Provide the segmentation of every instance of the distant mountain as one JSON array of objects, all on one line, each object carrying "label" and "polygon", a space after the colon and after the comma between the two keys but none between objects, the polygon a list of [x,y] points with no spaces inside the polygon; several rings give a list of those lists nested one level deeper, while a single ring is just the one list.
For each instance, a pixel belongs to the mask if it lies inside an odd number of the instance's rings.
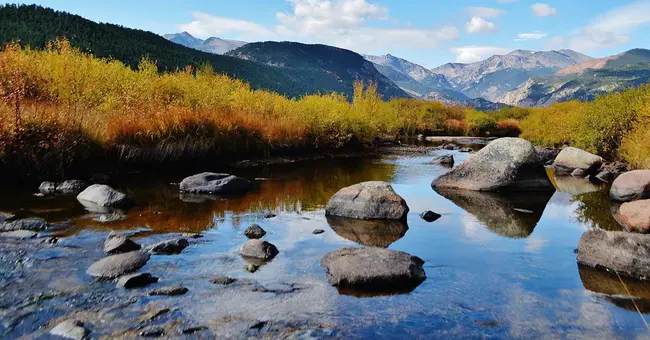
[{"label": "distant mountain", "polygon": [[508,105],[502,103],[498,103],[492,102],[482,98],[469,98],[467,97],[461,98],[442,92],[431,92],[420,99],[442,102],[447,105],[451,105],[475,108],[480,111],[492,111],[499,110],[504,107]]},{"label": "distant mountain", "polygon": [[573,99],[584,100],[592,100],[598,95],[614,91],[619,91],[631,86],[638,86],[647,82],[650,78],[650,50],[640,49],[635,49],[614,56],[598,59],[593,59],[577,65],[572,65],[559,70],[556,74],[533,78],[511,91],[502,95],[498,100],[509,105],[526,106],[546,106],[556,102],[568,101]]},{"label": "distant mountain", "polygon": [[524,50],[516,50],[505,55],[495,55],[485,60],[469,64],[455,63],[449,63],[430,70],[434,73],[444,75],[451,85],[453,89],[472,98],[480,97],[492,101],[496,101],[509,91],[513,90],[533,77],[552,74],[561,69],[571,65],[581,64],[588,61],[592,58],[571,50],[547,51],[536,52]]},{"label": "distant mountain", "polygon": [[325,92],[335,91],[350,96],[353,90],[352,85],[355,80],[376,83],[380,94],[386,99],[397,97],[410,97],[407,93],[398,87],[389,79],[376,70],[373,64],[365,59],[360,55],[352,51],[324,45],[311,45],[293,42],[262,42],[247,44],[235,50],[228,52],[227,55],[264,64],[275,68],[283,73],[299,75],[298,81],[318,85]]},{"label": "distant mountain", "polygon": [[216,37],[211,37],[205,40],[194,37],[186,31],[181,33],[163,35],[164,38],[168,40],[187,47],[210,53],[219,54],[224,54],[230,51],[243,46],[248,43],[243,41],[223,39]]}]

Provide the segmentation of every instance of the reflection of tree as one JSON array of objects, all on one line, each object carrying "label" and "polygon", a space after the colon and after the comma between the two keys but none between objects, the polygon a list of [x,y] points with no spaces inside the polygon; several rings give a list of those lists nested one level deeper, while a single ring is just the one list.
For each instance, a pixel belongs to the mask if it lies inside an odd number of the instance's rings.
[{"label": "reflection of tree", "polygon": [[643,313],[650,313],[650,282],[641,281],[607,272],[584,266],[578,264],[579,275],[585,289],[593,292],[607,295],[605,299],[620,307],[629,310],[636,311],[637,306]]},{"label": "reflection of tree", "polygon": [[611,231],[619,231],[623,230],[622,226],[617,222],[612,213],[618,207],[612,203],[609,198],[609,192],[608,188],[602,188],[601,190],[574,196],[573,201],[578,203],[575,213],[579,222],[591,225],[592,227]]}]

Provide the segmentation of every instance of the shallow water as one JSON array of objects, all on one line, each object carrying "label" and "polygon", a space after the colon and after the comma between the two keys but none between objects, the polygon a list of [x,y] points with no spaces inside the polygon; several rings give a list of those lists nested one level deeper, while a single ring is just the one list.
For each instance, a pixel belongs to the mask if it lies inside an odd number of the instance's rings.
[{"label": "shallow water", "polygon": [[[560,190],[554,194],[502,195],[461,192],[434,192],[429,183],[448,169],[427,163],[434,157],[451,151],[432,151],[425,155],[393,156],[374,159],[317,162],[237,173],[258,180],[259,188],[243,197],[227,199],[179,195],[175,185],[183,176],[134,175],[115,182],[115,186],[134,197],[139,205],[125,213],[115,213],[104,223],[99,215],[85,212],[73,197],[40,198],[23,191],[3,192],[0,197],[0,211],[17,212],[23,216],[41,216],[53,223],[64,222],[52,233],[61,238],[55,246],[33,241],[0,241],[0,337],[43,336],[58,321],[71,316],[81,320],[92,330],[90,336],[135,337],[143,326],[159,325],[165,328],[167,337],[221,338],[264,337],[317,338],[322,337],[351,338],[567,338],[639,338],[649,334],[640,311],[650,313],[650,285],[625,279],[627,289],[639,299],[629,299],[619,278],[576,265],[574,250],[582,233],[592,228],[621,230],[610,211],[606,188],[570,178],[553,180]],[[412,292],[378,296],[370,292],[340,291],[328,284],[319,260],[326,252],[360,243],[404,251],[424,259],[427,279]],[[153,256],[142,270],[162,279],[148,289],[118,290],[113,282],[97,282],[84,273],[90,264],[102,257],[102,242],[111,229],[133,231],[136,242],[149,244],[187,232],[201,232],[205,237],[191,240],[191,245],[178,256]],[[407,226],[399,224],[377,227],[325,219],[323,208],[327,201],[339,188],[367,180],[391,181],[396,192],[404,197],[411,209]],[[245,272],[246,261],[237,255],[237,248],[246,241],[243,230],[251,223],[259,223],[268,233],[265,239],[279,247],[280,255],[254,273]],[[189,294],[177,297],[150,297],[145,294],[150,288],[181,284],[189,288]],[[211,284],[208,279],[220,274],[252,281],[225,287]],[[429,224],[417,216],[426,209],[442,214],[441,219]],[[189,336],[177,333],[180,328],[203,325],[206,329]],[[155,319],[139,323],[148,312],[172,309]],[[470,155],[452,151],[458,164]],[[254,285],[262,285],[276,293],[253,291]],[[264,219],[264,211],[276,212],[277,218]],[[324,234],[312,235],[313,229],[325,229]]]}]

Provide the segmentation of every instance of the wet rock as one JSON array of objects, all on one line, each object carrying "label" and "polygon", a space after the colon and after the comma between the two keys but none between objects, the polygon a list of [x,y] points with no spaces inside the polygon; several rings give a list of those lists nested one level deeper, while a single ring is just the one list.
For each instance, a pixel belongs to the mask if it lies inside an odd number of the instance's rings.
[{"label": "wet rock", "polygon": [[274,258],[279,252],[277,248],[272,244],[268,242],[257,239],[251,239],[241,246],[239,252],[242,256],[255,259],[270,260]]},{"label": "wet rock", "polygon": [[643,199],[650,198],[650,170],[633,170],[625,173],[619,176],[613,183],[610,192],[610,199],[617,201],[626,202]]},{"label": "wet rock", "polygon": [[492,142],[460,165],[439,177],[431,184],[435,188],[458,189],[464,189],[480,191],[552,191],[554,188],[531,143],[525,140],[517,138],[501,138]]},{"label": "wet rock", "polygon": [[127,196],[106,185],[98,184],[93,184],[84,190],[77,196],[77,200],[83,205],[91,211],[95,211],[94,207],[128,208],[133,205],[133,200]]},{"label": "wet rock", "polygon": [[459,151],[465,153],[469,153],[473,151],[471,148],[464,147],[464,148],[459,149]]},{"label": "wet rock", "polygon": [[430,211],[426,211],[420,214],[420,217],[424,220],[428,222],[433,222],[440,218],[441,216],[441,215],[429,210]]},{"label": "wet rock", "polygon": [[13,220],[16,216],[15,214],[4,212],[0,212],[0,225],[1,225],[5,222],[7,222]]},{"label": "wet rock", "polygon": [[263,217],[267,219],[276,217],[277,215],[274,213],[270,211],[265,211]]},{"label": "wet rock", "polygon": [[20,230],[37,231],[45,231],[48,227],[48,222],[41,218],[25,218],[7,222],[0,223],[0,231],[15,231]]},{"label": "wet rock", "polygon": [[445,155],[437,157],[432,160],[432,164],[436,164],[448,167],[453,167],[455,161],[453,155],[449,154],[450,155]]},{"label": "wet rock", "polygon": [[264,235],[265,237],[266,233],[260,226],[256,224],[253,224],[248,227],[247,228],[244,233],[249,239],[261,239]]},{"label": "wet rock", "polygon": [[169,255],[180,254],[185,248],[189,246],[189,242],[184,238],[178,238],[176,239],[168,240],[160,242],[148,247],[147,250],[149,253],[157,255]]},{"label": "wet rock", "polygon": [[416,287],[427,278],[423,268],[424,261],[417,257],[403,252],[379,248],[368,247],[366,248],[343,248],[327,254],[323,257],[321,264],[325,270],[329,281],[332,285],[340,287],[353,287],[373,290],[398,289],[406,287]]},{"label": "wet rock", "polygon": [[162,327],[158,326],[150,326],[142,329],[139,334],[142,337],[160,337],[164,335],[166,330]]},{"label": "wet rock", "polygon": [[107,237],[104,243],[104,252],[107,254],[115,254],[128,252],[138,250],[142,247],[140,245],[131,240],[127,237],[121,234],[111,231]]},{"label": "wet rock", "polygon": [[537,153],[538,157],[543,164],[552,164],[555,159],[559,153],[559,150],[553,148],[535,147],[535,152]]},{"label": "wet rock", "polygon": [[260,267],[259,265],[253,264],[248,264],[245,268],[247,271],[251,273],[255,273]]},{"label": "wet rock", "polygon": [[582,169],[578,169],[580,168],[576,169],[571,172],[571,176],[574,177],[579,178],[583,178],[587,176],[587,173]]},{"label": "wet rock", "polygon": [[591,230],[583,234],[578,244],[577,257],[578,263],[586,266],[614,271],[619,274],[642,280],[646,280],[650,279],[650,235],[646,235],[633,233],[597,230]]},{"label": "wet rock", "polygon": [[330,216],[326,216],[327,221],[334,232],[338,235],[361,245],[386,248],[396,241],[402,238],[408,230],[408,226],[406,222],[402,220],[360,220]]},{"label": "wet rock", "polygon": [[85,327],[83,323],[77,320],[67,320],[60,323],[51,330],[50,334],[60,337],[68,339],[77,339],[75,340],[85,339],[89,333],[89,332]]},{"label": "wet rock", "polygon": [[603,159],[599,156],[590,153],[580,149],[572,147],[565,147],[557,156],[553,164],[558,175],[569,174],[576,169],[581,169],[588,175],[592,175],[600,168],[603,163]]},{"label": "wet rock", "polygon": [[301,289],[292,284],[278,283],[271,283],[263,286],[261,285],[255,285],[252,289],[252,291],[257,292],[265,293],[282,294],[290,294]]},{"label": "wet rock", "polygon": [[56,185],[56,192],[67,195],[72,194],[77,194],[88,188],[89,184],[81,180],[67,180],[60,183]]},{"label": "wet rock", "polygon": [[3,238],[24,239],[31,239],[36,237],[37,233],[32,231],[26,230],[15,230],[17,231],[1,232],[0,233],[0,237]]},{"label": "wet rock", "polygon": [[194,239],[204,238],[203,237],[203,235],[199,233],[183,233],[181,236],[185,238]]},{"label": "wet rock", "polygon": [[436,189],[435,191],[475,217],[490,230],[500,235],[512,238],[525,238],[531,234],[539,221],[553,193],[545,191],[532,194],[523,192],[499,193],[488,193],[465,190]]},{"label": "wet rock", "polygon": [[169,287],[164,287],[158,288],[153,290],[148,293],[151,296],[177,296],[186,294],[189,291],[188,288],[181,286],[171,286]]},{"label": "wet rock", "polygon": [[194,326],[190,327],[187,327],[182,329],[181,332],[184,334],[194,334],[203,331],[207,330],[208,328],[204,326]]},{"label": "wet rock", "polygon": [[246,193],[253,188],[253,183],[246,179],[228,174],[206,172],[188,177],[182,180],[180,184],[180,190],[187,193],[224,195],[238,195]]},{"label": "wet rock", "polygon": [[444,150],[458,150],[459,148],[456,144],[452,143],[447,143],[440,146],[440,148]]},{"label": "wet rock", "polygon": [[211,283],[219,285],[229,285],[237,281],[238,280],[227,276],[221,275],[219,275],[210,280]]},{"label": "wet rock", "polygon": [[47,181],[40,183],[38,190],[41,193],[45,195],[54,195],[56,192],[56,183]]},{"label": "wet rock", "polygon": [[113,279],[133,272],[145,265],[149,261],[150,255],[144,252],[138,251],[133,251],[131,252],[108,256],[92,264],[87,271],[89,275],[103,279]]},{"label": "wet rock", "polygon": [[340,190],[328,201],[326,208],[326,215],[366,220],[378,219],[381,220],[401,220],[406,218],[409,209],[404,199],[395,192],[389,183],[376,181],[358,183]]},{"label": "wet rock", "polygon": [[316,235],[321,234],[325,232],[323,229],[316,229],[314,230],[313,230],[312,234]]},{"label": "wet rock", "polygon": [[102,223],[108,223],[123,220],[127,217],[125,215],[118,213],[107,213],[105,214],[100,214],[92,218],[93,220],[94,221]]},{"label": "wet rock", "polygon": [[613,181],[615,179],[616,175],[608,170],[604,170],[599,172],[594,176],[593,175],[593,179],[597,180],[603,183],[609,183]]},{"label": "wet rock", "polygon": [[627,231],[631,232],[647,234],[650,233],[650,199],[646,199],[623,203],[620,207],[619,216],[621,222]]},{"label": "wet rock", "polygon": [[144,287],[151,284],[158,282],[159,278],[155,277],[148,273],[137,273],[123,276],[118,279],[117,286],[119,287],[128,289],[133,288],[137,288]]}]

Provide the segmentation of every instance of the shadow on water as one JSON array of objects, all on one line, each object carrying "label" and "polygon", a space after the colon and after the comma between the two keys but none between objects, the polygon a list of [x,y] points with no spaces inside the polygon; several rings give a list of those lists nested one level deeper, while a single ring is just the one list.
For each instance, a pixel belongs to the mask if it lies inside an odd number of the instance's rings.
[{"label": "shadow on water", "polygon": [[408,294],[415,290],[420,284],[406,287],[403,287],[395,289],[361,289],[349,287],[337,287],[338,293],[344,295],[353,296],[359,298],[368,298],[386,296],[393,296],[397,295]]},{"label": "shadow on water", "polygon": [[646,314],[650,313],[650,282],[641,281],[621,276],[621,278],[614,273],[606,272],[589,267],[578,265],[579,275],[585,289],[597,293],[606,295],[603,298],[617,306],[632,311],[637,311],[637,306],[642,313]]},{"label": "shadow on water", "polygon": [[526,238],[531,234],[539,221],[553,193],[549,192],[523,193],[489,193],[466,190],[453,190],[436,188],[435,191],[475,217],[479,221],[492,231],[500,235],[511,238]]},{"label": "shadow on water", "polygon": [[391,244],[400,239],[405,235],[408,230],[408,224],[404,221],[368,220],[361,220],[331,216],[327,216],[326,218],[329,225],[336,234],[346,239],[365,246],[388,248]]}]

